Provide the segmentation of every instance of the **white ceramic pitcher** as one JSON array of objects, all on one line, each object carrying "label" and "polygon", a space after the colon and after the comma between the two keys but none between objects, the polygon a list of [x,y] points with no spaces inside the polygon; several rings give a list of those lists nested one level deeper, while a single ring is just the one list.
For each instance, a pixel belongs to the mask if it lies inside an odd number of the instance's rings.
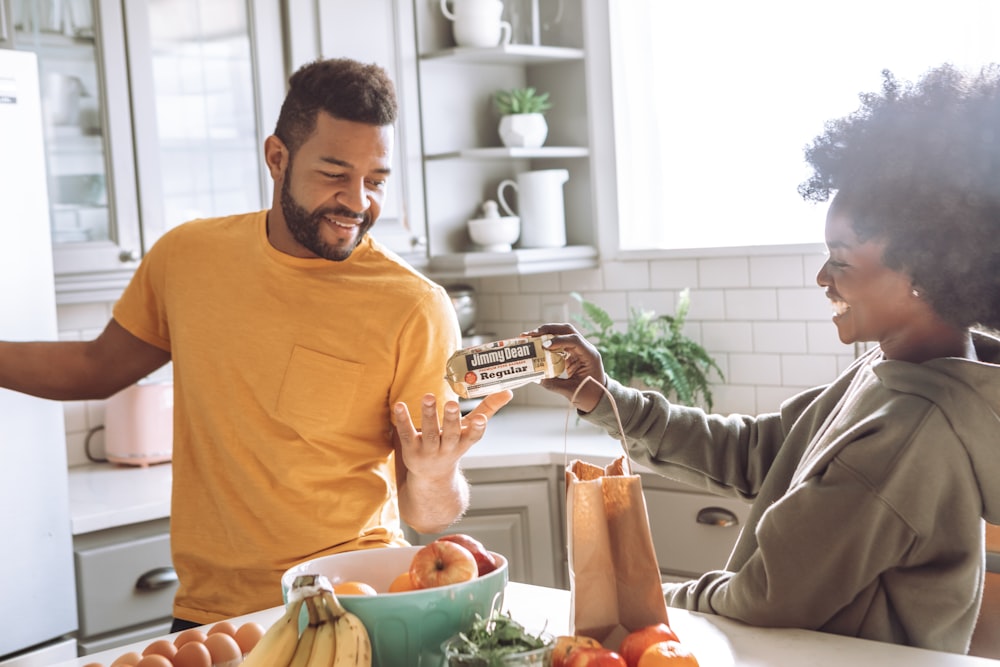
[{"label": "white ceramic pitcher", "polygon": [[[509,22],[500,20],[503,10],[503,0],[440,0],[441,10],[445,17],[452,21],[452,32],[457,45],[467,47],[494,47],[500,44],[510,44],[513,29]],[[449,7],[449,1],[454,6],[454,12]]]},{"label": "white ceramic pitcher", "polygon": [[[568,181],[569,175],[567,169],[549,169],[519,173],[515,180],[505,179],[498,185],[497,196],[500,205],[510,216],[519,215],[521,220],[521,231],[519,245],[526,248],[564,247],[567,242],[566,236],[563,185]],[[517,193],[519,213],[515,213],[504,198],[504,191],[511,186]]]}]

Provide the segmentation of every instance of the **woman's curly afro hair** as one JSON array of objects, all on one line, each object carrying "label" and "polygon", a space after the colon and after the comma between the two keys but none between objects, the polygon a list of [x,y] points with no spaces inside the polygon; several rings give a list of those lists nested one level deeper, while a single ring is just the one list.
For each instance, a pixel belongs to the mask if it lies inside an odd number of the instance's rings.
[{"label": "woman's curly afro hair", "polygon": [[846,117],[825,123],[825,131],[806,148],[806,158],[814,170],[813,175],[798,188],[806,200],[825,201],[835,192],[838,206],[851,215],[858,238],[885,241],[884,265],[909,275],[922,295],[943,319],[961,328],[977,325],[1000,329],[1000,65],[990,65],[976,74],[965,74],[948,64],[925,73],[916,84],[900,84],[889,71],[883,71],[882,92],[861,94],[861,108]]}]

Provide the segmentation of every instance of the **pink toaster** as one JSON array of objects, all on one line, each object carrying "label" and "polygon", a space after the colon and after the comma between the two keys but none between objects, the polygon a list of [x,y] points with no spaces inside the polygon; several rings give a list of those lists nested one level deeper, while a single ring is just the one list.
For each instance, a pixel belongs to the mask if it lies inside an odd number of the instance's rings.
[{"label": "pink toaster", "polygon": [[173,443],[173,383],[169,380],[143,380],[111,396],[105,404],[105,456],[109,461],[120,464],[144,466],[171,460]]}]

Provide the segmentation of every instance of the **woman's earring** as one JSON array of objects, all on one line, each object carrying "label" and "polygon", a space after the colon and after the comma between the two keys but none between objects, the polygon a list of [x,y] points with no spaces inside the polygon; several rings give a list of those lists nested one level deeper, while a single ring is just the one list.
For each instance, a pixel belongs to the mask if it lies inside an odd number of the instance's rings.
[{"label": "woman's earring", "polygon": [[916,298],[920,298],[920,292],[915,288],[914,287],[911,291],[911,295]]}]

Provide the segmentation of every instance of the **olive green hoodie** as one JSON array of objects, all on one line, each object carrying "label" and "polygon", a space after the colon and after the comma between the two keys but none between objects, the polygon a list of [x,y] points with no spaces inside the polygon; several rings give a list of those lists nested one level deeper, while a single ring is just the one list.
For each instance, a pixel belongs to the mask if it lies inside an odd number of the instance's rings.
[{"label": "olive green hoodie", "polygon": [[[867,352],[830,385],[807,391],[786,401],[777,413],[757,416],[709,415],[698,409],[671,405],[660,394],[627,388],[609,378],[608,387],[618,405],[632,459],[661,474],[719,494],[740,497],[752,503],[751,511],[724,571],[711,571],[694,581],[663,587],[669,605],[727,616],[760,626],[798,627],[946,651],[966,653],[982,598],[985,564],[983,520],[1000,521],[1000,339],[975,334],[978,361],[945,357],[920,364],[883,360],[879,348]],[[620,438],[611,406],[606,398],[585,418]]]}]

